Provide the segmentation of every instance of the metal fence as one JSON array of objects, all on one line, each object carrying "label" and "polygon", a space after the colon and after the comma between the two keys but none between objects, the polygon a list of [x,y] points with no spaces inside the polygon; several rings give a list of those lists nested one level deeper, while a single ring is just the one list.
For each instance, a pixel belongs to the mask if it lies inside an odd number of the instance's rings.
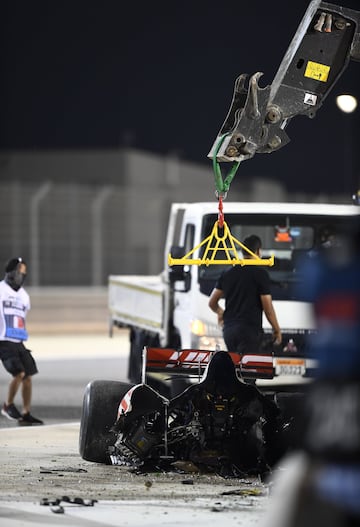
[{"label": "metal fence", "polygon": [[18,255],[23,256],[28,264],[28,275],[27,284],[31,286],[106,286],[108,274],[155,274],[161,272],[163,263],[163,248],[171,201],[204,199],[204,187],[211,177],[210,170],[180,162],[176,158],[159,156],[130,150],[109,152],[21,153],[2,155],[0,166],[0,265],[4,265],[9,258]]},{"label": "metal fence", "polygon": [[38,184],[26,184],[10,183],[0,184],[0,235],[1,241],[0,256],[3,263],[11,256],[22,255],[28,263],[29,276],[28,281],[32,286],[47,285],[103,285],[109,273],[119,272],[142,271],[141,266],[137,269],[129,264],[122,248],[126,245],[124,238],[124,213],[118,205],[122,199],[122,191],[109,186],[95,187],[84,185],[45,182]]}]

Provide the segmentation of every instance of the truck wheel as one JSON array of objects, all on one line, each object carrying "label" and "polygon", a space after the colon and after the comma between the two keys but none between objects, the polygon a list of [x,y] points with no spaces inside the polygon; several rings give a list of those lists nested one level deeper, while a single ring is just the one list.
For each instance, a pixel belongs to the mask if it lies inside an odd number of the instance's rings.
[{"label": "truck wheel", "polygon": [[146,335],[145,331],[132,329],[130,335],[130,351],[128,367],[128,379],[132,382],[136,384],[141,383],[142,361],[142,351],[144,346],[146,342]]},{"label": "truck wheel", "polygon": [[103,463],[109,463],[109,458],[107,450],[115,441],[115,435],[109,430],[116,421],[118,407],[121,400],[125,393],[131,388],[132,384],[115,381],[96,380],[89,383],[86,387],[83,400],[82,412],[80,424],[79,447],[79,451],[82,458],[88,461]]},{"label": "truck wheel", "polygon": [[131,383],[137,384],[141,382],[142,372],[142,354],[144,346],[155,347],[159,347],[160,344],[158,335],[153,335],[143,330],[137,329],[132,329],[130,335],[130,354],[128,368],[128,378]]}]

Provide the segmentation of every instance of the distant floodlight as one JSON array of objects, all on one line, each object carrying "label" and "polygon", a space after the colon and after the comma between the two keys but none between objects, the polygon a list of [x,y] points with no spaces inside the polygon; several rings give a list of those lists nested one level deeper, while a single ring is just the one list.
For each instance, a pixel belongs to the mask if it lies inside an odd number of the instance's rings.
[{"label": "distant floodlight", "polygon": [[358,104],[357,100],[354,96],[350,95],[347,95],[343,94],[345,95],[340,95],[336,97],[336,103],[339,109],[344,112],[347,113],[351,113],[357,108],[357,104]]}]

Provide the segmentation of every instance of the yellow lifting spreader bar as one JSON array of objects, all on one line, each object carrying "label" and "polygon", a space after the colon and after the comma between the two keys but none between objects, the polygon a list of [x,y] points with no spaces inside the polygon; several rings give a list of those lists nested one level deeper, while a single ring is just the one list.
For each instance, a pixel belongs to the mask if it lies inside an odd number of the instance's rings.
[{"label": "yellow lifting spreader bar", "polygon": [[[237,265],[251,265],[274,266],[274,255],[267,259],[260,258],[232,235],[226,222],[223,220],[223,233],[221,237],[218,231],[219,221],[215,221],[211,234],[199,244],[181,258],[173,258],[170,253],[168,256],[168,266],[179,265],[222,265],[226,264]],[[239,259],[238,256],[236,246],[240,247],[248,253],[254,258]],[[194,252],[206,244],[203,257],[196,259],[192,258]],[[226,259],[215,259],[217,251],[224,251],[227,257]],[[214,246],[211,245],[215,242]],[[228,240],[228,246],[226,243]]]}]

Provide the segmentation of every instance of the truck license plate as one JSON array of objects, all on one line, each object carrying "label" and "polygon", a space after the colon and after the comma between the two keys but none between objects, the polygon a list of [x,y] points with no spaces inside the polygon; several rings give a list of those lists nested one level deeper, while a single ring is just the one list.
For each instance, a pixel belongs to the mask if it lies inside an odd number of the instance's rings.
[{"label": "truck license plate", "polygon": [[275,358],[275,375],[293,375],[300,376],[304,375],[306,370],[305,363],[305,359],[289,359]]}]

